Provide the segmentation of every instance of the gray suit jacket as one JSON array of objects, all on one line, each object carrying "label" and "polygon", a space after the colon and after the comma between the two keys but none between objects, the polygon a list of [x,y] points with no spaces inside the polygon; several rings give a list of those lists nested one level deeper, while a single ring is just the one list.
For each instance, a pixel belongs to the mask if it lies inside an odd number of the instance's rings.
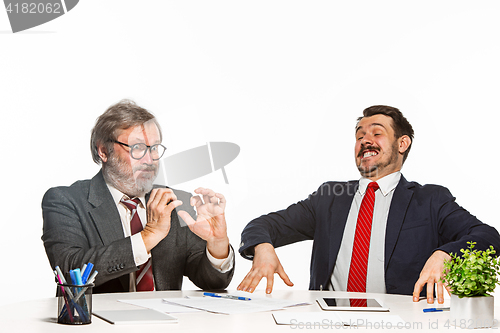
[{"label": "gray suit jacket", "polygon": [[[91,180],[78,181],[68,187],[57,187],[49,189],[42,200],[43,220],[43,234],[42,238],[48,258],[52,267],[59,266],[64,273],[91,261],[99,273],[96,278],[94,292],[125,292],[129,290],[129,273],[137,270],[133,256],[130,238],[124,236],[122,225],[118,211],[105,182],[101,171]],[[188,276],[191,281],[202,289],[225,289],[230,282],[234,271],[234,261],[232,270],[222,273],[213,268],[206,255],[206,242],[191,232],[188,227],[181,227],[177,212],[173,211],[171,218],[171,228],[168,235],[152,250],[152,264],[156,290],[181,290],[183,276]],[[184,203],[179,209],[186,211],[195,217],[194,209],[189,204],[190,193],[182,191],[174,191],[179,200]]]}]

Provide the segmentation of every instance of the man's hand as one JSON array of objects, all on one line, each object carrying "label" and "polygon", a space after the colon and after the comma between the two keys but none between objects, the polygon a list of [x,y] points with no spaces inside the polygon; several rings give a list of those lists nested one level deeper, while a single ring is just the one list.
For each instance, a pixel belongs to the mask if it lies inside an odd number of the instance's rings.
[{"label": "man's hand", "polygon": [[186,211],[178,211],[178,215],[184,220],[192,232],[207,241],[207,249],[214,258],[221,259],[227,258],[229,254],[229,240],[227,234],[227,228],[224,214],[226,203],[225,197],[219,193],[215,193],[212,189],[198,188],[194,192],[203,196],[203,200],[198,196],[193,196],[190,200],[191,206],[196,207],[197,217],[196,222]]},{"label": "man's hand", "polygon": [[147,213],[147,223],[141,233],[144,242],[148,253],[164,238],[166,237],[169,232],[171,224],[171,214],[174,209],[182,204],[177,198],[171,189],[160,188],[162,189],[153,189],[152,191],[146,207]]},{"label": "man's hand", "polygon": [[242,291],[253,292],[263,277],[266,277],[267,281],[266,293],[270,294],[272,291],[274,279],[274,273],[277,273],[285,283],[287,286],[294,286],[285,272],[276,254],[273,246],[268,243],[262,243],[255,246],[254,251],[254,260],[253,258],[252,268],[240,284],[237,289]]},{"label": "man's hand", "polygon": [[413,301],[418,303],[420,293],[426,283],[427,285],[427,303],[431,304],[434,303],[434,299],[433,295],[434,289],[434,284],[437,283],[437,296],[439,305],[444,303],[444,293],[443,289],[444,285],[441,281],[443,275],[444,265],[444,260],[449,260],[452,258],[446,252],[437,250],[429,258],[423,268],[420,274],[419,278],[415,284],[413,295]]}]

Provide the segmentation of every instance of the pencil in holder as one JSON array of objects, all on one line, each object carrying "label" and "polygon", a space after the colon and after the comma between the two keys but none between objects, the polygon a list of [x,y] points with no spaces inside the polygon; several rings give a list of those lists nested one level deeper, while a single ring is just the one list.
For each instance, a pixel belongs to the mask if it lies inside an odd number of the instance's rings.
[{"label": "pencil in holder", "polygon": [[79,285],[63,284],[58,283],[57,286],[58,310],[57,322],[61,324],[77,325],[90,324],[91,322],[92,308],[92,291],[94,284]]}]

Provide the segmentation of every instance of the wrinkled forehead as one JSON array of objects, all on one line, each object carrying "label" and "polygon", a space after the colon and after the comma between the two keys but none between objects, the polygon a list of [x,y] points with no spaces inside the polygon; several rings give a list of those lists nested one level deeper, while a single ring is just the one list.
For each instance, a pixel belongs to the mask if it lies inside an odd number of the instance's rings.
[{"label": "wrinkled forehead", "polygon": [[150,144],[151,143],[161,143],[161,135],[159,129],[154,121],[151,120],[146,122],[141,125],[134,126],[124,129],[118,131],[118,140],[126,140],[129,144],[142,143]]}]

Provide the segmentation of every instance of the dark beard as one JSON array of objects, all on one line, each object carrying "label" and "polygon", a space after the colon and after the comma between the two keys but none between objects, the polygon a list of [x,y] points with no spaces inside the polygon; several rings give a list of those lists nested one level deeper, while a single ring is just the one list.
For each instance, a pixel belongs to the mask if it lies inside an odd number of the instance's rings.
[{"label": "dark beard", "polygon": [[[377,173],[379,168],[383,167],[384,168],[392,164],[397,162],[398,154],[398,145],[397,141],[395,141],[392,147],[391,157],[389,161],[388,161],[383,164],[378,164],[374,165],[368,169],[366,169],[360,166],[357,166],[358,170],[363,177],[367,178],[374,177],[379,178],[377,177],[379,176],[375,174]],[[364,151],[368,149],[369,150],[374,150],[380,153],[380,149],[376,147],[371,146],[367,146],[367,147],[361,149],[359,154],[358,155],[358,156],[362,156]]]}]

